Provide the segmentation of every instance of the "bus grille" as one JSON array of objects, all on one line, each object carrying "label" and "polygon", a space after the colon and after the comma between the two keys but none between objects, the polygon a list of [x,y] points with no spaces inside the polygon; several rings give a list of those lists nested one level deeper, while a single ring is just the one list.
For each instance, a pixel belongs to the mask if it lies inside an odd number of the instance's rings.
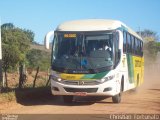
[{"label": "bus grille", "polygon": [[100,84],[100,82],[95,80],[89,80],[91,81],[85,80],[86,81],[79,80],[81,81],[73,80],[65,80],[61,83],[69,85],[96,85]]},{"label": "bus grille", "polygon": [[98,88],[64,88],[66,92],[83,92],[92,93],[97,92]]}]

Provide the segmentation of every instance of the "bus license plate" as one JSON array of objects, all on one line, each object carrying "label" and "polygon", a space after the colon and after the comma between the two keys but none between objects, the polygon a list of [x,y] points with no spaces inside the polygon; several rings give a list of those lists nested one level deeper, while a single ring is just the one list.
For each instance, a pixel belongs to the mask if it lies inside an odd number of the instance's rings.
[{"label": "bus license plate", "polygon": [[86,96],[87,95],[86,92],[76,92],[74,93],[78,96]]}]

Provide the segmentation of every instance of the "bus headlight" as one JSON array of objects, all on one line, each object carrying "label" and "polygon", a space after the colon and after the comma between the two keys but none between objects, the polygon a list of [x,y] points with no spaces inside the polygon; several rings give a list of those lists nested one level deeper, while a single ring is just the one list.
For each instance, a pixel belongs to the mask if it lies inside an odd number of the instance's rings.
[{"label": "bus headlight", "polygon": [[58,76],[54,75],[50,75],[50,79],[58,82],[61,82],[63,80]]},{"label": "bus headlight", "polygon": [[116,75],[112,75],[108,76],[102,79],[101,80],[102,83],[113,79],[115,76]]},{"label": "bus headlight", "polygon": [[57,81],[61,82],[59,81],[63,80],[61,78],[57,78]]}]

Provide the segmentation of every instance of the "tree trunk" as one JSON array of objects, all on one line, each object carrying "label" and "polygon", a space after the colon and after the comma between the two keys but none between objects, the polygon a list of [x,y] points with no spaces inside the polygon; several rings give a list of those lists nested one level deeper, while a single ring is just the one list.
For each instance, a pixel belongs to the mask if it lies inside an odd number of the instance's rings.
[{"label": "tree trunk", "polygon": [[4,84],[5,82],[5,87],[8,88],[8,82],[7,73],[7,69],[4,70],[5,74],[5,81]]},{"label": "tree trunk", "polygon": [[34,81],[33,82],[33,88],[35,88],[35,86],[37,78],[39,71],[39,67],[38,65],[37,70]]},{"label": "tree trunk", "polygon": [[19,70],[19,89],[22,89],[23,79],[22,70],[23,72],[23,67],[24,66],[20,65]]},{"label": "tree trunk", "polygon": [[2,65],[2,60],[0,60],[0,94],[3,88],[3,78]]},{"label": "tree trunk", "polygon": [[48,69],[47,80],[46,86],[48,86],[50,81],[50,69]]},{"label": "tree trunk", "polygon": [[24,83],[25,83],[27,78],[26,73],[25,64],[21,64],[19,68],[19,76],[20,74],[19,79],[19,89],[22,89],[24,87]]}]

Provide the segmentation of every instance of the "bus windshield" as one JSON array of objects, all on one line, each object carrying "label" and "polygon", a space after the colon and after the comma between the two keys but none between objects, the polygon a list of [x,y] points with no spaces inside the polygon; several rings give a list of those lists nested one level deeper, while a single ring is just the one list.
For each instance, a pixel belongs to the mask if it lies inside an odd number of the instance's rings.
[{"label": "bus windshield", "polygon": [[52,69],[56,71],[68,73],[95,73],[104,71],[109,70],[112,68],[113,64],[113,36],[112,32],[85,32],[81,33],[79,32],[73,33],[69,32],[63,33],[65,32],[55,32],[54,41],[53,39],[52,59]]}]

